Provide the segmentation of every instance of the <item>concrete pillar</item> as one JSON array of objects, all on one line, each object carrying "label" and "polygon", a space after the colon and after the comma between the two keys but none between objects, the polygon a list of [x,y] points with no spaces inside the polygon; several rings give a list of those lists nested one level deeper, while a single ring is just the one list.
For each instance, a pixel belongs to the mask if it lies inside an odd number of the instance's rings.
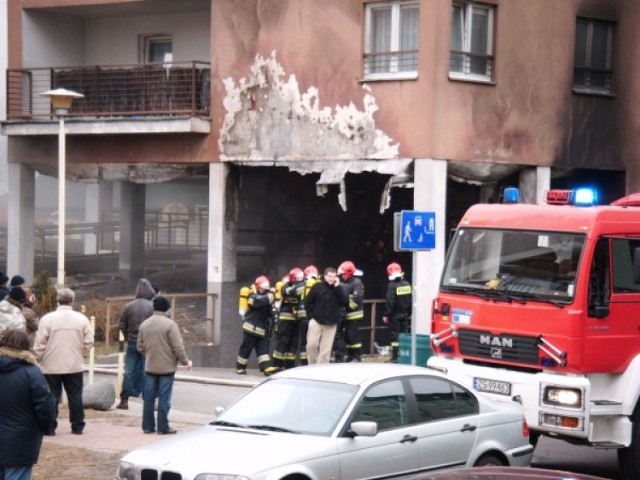
[{"label": "concrete pillar", "polygon": [[550,167],[533,167],[523,169],[520,174],[520,179],[519,186],[521,199],[524,203],[531,204],[545,204],[545,194],[550,188],[551,171]]},{"label": "concrete pillar", "polygon": [[415,328],[414,332],[420,334],[431,334],[431,312],[433,300],[437,294],[442,269],[444,265],[446,232],[446,197],[447,175],[447,162],[442,160],[424,159],[416,159],[414,163],[414,186],[424,186],[420,188],[414,187],[414,211],[435,211],[436,229],[436,249],[429,251],[414,252],[413,274],[415,314],[414,323]]},{"label": "concrete pillar", "polygon": [[120,192],[120,209],[121,213],[119,266],[120,276],[130,279],[142,276],[144,269],[145,196],[145,185],[128,182],[122,182]]},{"label": "concrete pillar", "polygon": [[16,274],[21,274],[29,285],[34,279],[34,251],[35,205],[35,174],[32,168],[26,165],[9,162],[8,167],[9,188],[7,229],[8,233],[7,246],[7,269],[6,274],[10,277]]},{"label": "concrete pillar", "polygon": [[[87,184],[85,191],[85,222],[98,224],[103,221],[110,220],[104,217],[103,212],[111,212],[113,209],[113,184],[110,182],[102,182],[94,184]],[[93,255],[97,254],[99,248],[105,248],[99,240],[97,232],[94,234],[86,234],[84,238],[84,255]]]},{"label": "concrete pillar", "polygon": [[236,282],[236,249],[237,221],[236,216],[228,213],[234,210],[234,206],[229,204],[234,197],[233,192],[227,191],[236,187],[228,181],[231,167],[224,163],[211,163],[209,170],[209,208],[207,274],[207,293],[216,295],[215,301],[209,296],[207,312],[212,312],[214,321],[209,323],[210,327],[207,331],[208,340],[217,345],[221,342],[222,297],[222,290],[224,282]]}]

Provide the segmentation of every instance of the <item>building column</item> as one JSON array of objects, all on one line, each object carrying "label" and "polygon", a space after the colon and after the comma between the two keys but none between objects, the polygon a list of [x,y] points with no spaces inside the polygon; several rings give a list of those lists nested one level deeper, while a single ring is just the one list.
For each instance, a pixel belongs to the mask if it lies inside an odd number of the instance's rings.
[{"label": "building column", "polygon": [[207,311],[212,313],[213,317],[207,329],[207,338],[215,344],[220,344],[223,306],[222,301],[222,290],[224,282],[235,282],[237,273],[236,266],[236,249],[237,221],[236,216],[228,213],[234,210],[234,206],[229,203],[233,201],[234,196],[231,190],[235,188],[229,178],[231,167],[223,162],[218,163],[211,163],[209,169],[209,208],[208,231],[207,281],[208,305]]},{"label": "building column", "polygon": [[[89,184],[86,186],[85,203],[85,222],[92,223],[97,225],[101,222],[111,220],[104,217],[103,212],[111,212],[113,208],[113,186],[111,182],[99,182],[101,183]],[[99,232],[84,235],[84,255],[97,255],[99,248],[105,248],[102,243],[102,237],[99,241]]]},{"label": "building column", "polygon": [[144,184],[137,184],[129,182],[121,182],[120,195],[120,239],[119,270],[121,277],[130,279],[142,276],[144,270],[145,196],[146,189]]},{"label": "building column", "polygon": [[35,172],[30,166],[16,163],[8,163],[8,176],[10,188],[8,197],[7,242],[7,269],[6,274],[10,277],[16,274],[21,274],[30,285],[34,278],[34,256],[35,200]]},{"label": "building column", "polygon": [[536,167],[532,168],[526,168],[521,171],[520,176],[519,186],[521,198],[524,203],[531,204],[544,204],[546,192],[550,189],[550,185],[551,171],[550,167]]},{"label": "building column", "polygon": [[[423,159],[416,159],[414,163],[414,210],[421,211],[435,212],[436,228],[436,249],[429,251],[419,251],[414,253],[413,258],[414,311],[415,313],[413,321],[415,328],[414,333],[421,334],[431,334],[431,317],[432,303],[438,292],[440,278],[445,259],[446,217],[447,162],[443,160]],[[418,185],[425,186],[417,189]]]}]

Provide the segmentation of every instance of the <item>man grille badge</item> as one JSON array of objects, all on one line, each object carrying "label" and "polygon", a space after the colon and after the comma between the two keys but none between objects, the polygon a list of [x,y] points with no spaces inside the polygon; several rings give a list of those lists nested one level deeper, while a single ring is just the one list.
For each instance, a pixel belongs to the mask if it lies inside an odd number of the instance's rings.
[{"label": "man grille badge", "polygon": [[502,358],[502,349],[500,348],[491,348],[491,358],[500,359]]}]

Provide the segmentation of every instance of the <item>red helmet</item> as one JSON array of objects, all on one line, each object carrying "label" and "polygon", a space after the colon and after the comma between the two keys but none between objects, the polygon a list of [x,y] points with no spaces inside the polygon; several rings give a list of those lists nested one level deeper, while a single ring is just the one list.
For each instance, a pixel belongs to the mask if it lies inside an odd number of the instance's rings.
[{"label": "red helmet", "polygon": [[308,265],[304,270],[304,274],[306,278],[317,278],[319,274],[318,269],[313,265]]},{"label": "red helmet", "polygon": [[387,267],[387,272],[389,280],[393,280],[397,278],[402,277],[402,270],[401,266],[397,263],[395,262],[391,262]]},{"label": "red helmet", "polygon": [[340,264],[337,273],[340,275],[344,276],[345,279],[347,279],[354,275],[356,271],[355,264],[351,261],[345,261]]},{"label": "red helmet", "polygon": [[257,289],[262,289],[266,290],[270,289],[270,284],[269,279],[265,276],[259,276],[255,281],[256,290]]},{"label": "red helmet", "polygon": [[301,269],[296,267],[296,268],[291,269],[288,276],[290,282],[300,281],[304,279],[304,273]]}]

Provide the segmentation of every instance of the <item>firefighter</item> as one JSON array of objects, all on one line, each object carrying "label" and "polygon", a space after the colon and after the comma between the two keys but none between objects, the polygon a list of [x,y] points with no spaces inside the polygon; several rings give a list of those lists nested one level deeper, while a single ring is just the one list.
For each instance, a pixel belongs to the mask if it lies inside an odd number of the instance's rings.
[{"label": "firefighter", "polygon": [[[364,309],[363,305],[364,295],[364,285],[360,278],[364,273],[357,269],[352,261],[345,261],[338,267],[338,274],[342,282],[347,286],[349,294],[349,300],[343,328],[346,353],[345,362],[360,362],[362,345],[360,337],[360,324],[364,317]],[[336,356],[336,362],[341,352],[337,351]]]},{"label": "firefighter", "polygon": [[392,355],[390,362],[397,363],[398,359],[399,341],[400,334],[407,332],[410,326],[410,320],[412,312],[412,288],[409,282],[403,279],[404,275],[401,266],[397,263],[393,262],[387,266],[387,271],[389,282],[386,296],[386,300],[382,319],[383,323],[389,326],[389,332],[391,341]]},{"label": "firefighter", "polygon": [[[236,374],[245,375],[250,354],[255,349],[260,370],[266,376],[276,372],[277,368],[272,366],[269,354],[269,337],[273,312],[274,294],[271,290],[268,278],[260,275],[255,281],[247,298],[247,308],[243,320],[243,340],[238,353],[236,368]],[[241,294],[246,293],[241,290]]]},{"label": "firefighter", "polygon": [[[303,303],[301,303],[298,312],[298,325],[300,337],[299,348],[300,365],[308,365],[307,355],[306,350],[307,342],[308,322],[309,320]],[[318,269],[313,265],[309,265],[304,270],[304,276],[305,280],[303,285],[302,300],[306,297],[311,288],[318,280]]]},{"label": "firefighter", "polygon": [[281,369],[286,369],[295,367],[299,339],[298,316],[298,310],[302,302],[302,298],[304,291],[304,273],[301,269],[296,267],[290,270],[286,283],[281,288],[282,299],[278,315],[278,336],[277,345],[273,353],[274,362],[275,366]]}]

